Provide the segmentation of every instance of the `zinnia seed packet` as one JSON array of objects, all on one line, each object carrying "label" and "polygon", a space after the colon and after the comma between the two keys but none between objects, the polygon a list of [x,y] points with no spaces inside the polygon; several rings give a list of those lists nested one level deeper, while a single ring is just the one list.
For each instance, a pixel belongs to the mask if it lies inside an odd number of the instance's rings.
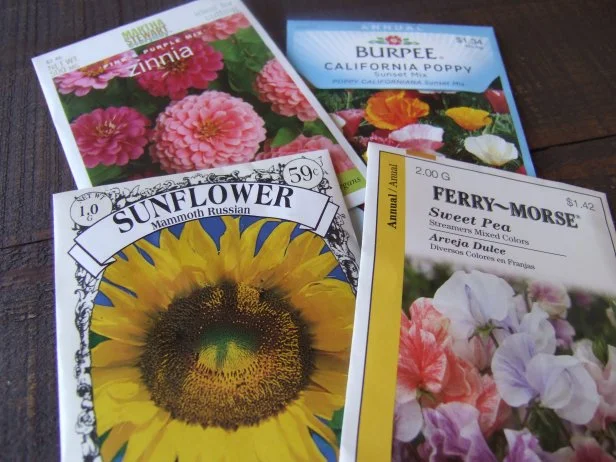
[{"label": "zinnia seed packet", "polygon": [[287,51],[290,61],[313,88],[315,94],[357,152],[366,159],[368,142],[374,142],[534,176],[535,172],[494,32],[492,27],[370,22],[292,20],[287,22]]},{"label": "zinnia seed packet", "polygon": [[321,149],[329,149],[345,196],[350,207],[363,203],[365,166],[313,95],[254,17],[239,0],[200,0],[186,4],[34,58],[33,62],[68,161],[78,187],[82,188],[168,174],[188,172]]},{"label": "zinnia seed packet", "polygon": [[358,273],[358,247],[329,152],[322,150],[235,166],[140,180],[54,195],[57,337],[62,461],[154,460],[158,461],[337,460],[347,378]]},{"label": "zinnia seed packet", "polygon": [[341,446],[341,461],[431,461],[612,460],[616,455],[615,419],[616,359],[616,234],[604,193],[428,155],[409,156],[401,149],[370,142],[367,193],[357,305]]}]

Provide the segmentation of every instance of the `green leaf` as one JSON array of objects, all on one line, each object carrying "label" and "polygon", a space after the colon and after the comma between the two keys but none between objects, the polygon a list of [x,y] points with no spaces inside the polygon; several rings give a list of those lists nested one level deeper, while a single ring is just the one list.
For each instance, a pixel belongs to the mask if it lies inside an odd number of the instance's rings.
[{"label": "green leaf", "polygon": [[94,187],[95,186],[108,183],[113,182],[123,175],[124,171],[121,167],[117,166],[109,166],[99,165],[92,168],[88,168],[87,172]]},{"label": "green leaf", "polygon": [[275,137],[278,132],[281,128],[285,127],[293,131],[302,132],[302,124],[297,117],[290,117],[282,116],[271,111],[268,105],[259,104],[261,105],[253,105],[255,109],[263,118],[265,122],[265,127],[269,138],[270,137]]},{"label": "green leaf", "polygon": [[344,408],[340,408],[339,410],[335,411],[332,418],[328,423],[328,425],[332,430],[336,436],[338,444],[340,444],[341,433],[342,425],[343,420]]},{"label": "green leaf", "polygon": [[599,361],[601,361],[605,365],[608,361],[608,347],[607,343],[603,337],[598,337],[593,340],[592,345],[592,349],[593,353]]},{"label": "green leaf", "polygon": [[528,427],[534,435],[538,437],[542,449],[546,451],[553,452],[568,444],[568,439],[564,429],[563,423],[553,410],[536,406],[530,409],[531,413],[528,420]]},{"label": "green leaf", "polygon": [[303,133],[307,136],[311,136],[320,135],[327,137],[335,143],[337,143],[336,139],[321,119],[317,119],[313,121],[309,121],[304,123]]},{"label": "green leaf", "polygon": [[96,333],[97,332],[90,331],[89,334],[89,346],[90,350],[92,349],[99,344],[104,341],[109,340],[108,337],[106,337]]},{"label": "green leaf", "polygon": [[241,29],[229,38],[211,43],[213,47],[222,53],[229,84],[232,90],[240,92],[254,93],[253,85],[257,74],[273,56],[271,52],[260,37],[252,27]]},{"label": "green leaf", "polygon": [[289,127],[281,127],[276,134],[272,140],[271,145],[273,148],[285,145],[293,141],[300,133],[299,131]]}]

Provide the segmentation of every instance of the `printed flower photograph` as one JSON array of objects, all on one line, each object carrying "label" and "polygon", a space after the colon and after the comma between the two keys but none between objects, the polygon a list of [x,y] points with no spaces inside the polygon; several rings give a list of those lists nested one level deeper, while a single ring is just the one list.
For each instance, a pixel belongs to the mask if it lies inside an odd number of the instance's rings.
[{"label": "printed flower photograph", "polygon": [[[525,174],[519,142],[500,79],[496,79],[484,93],[401,90],[315,90],[315,94],[348,140],[366,162],[367,144],[372,141],[417,152],[441,156],[486,166],[494,167]],[[392,43],[401,39],[396,36],[382,38],[383,42]]]},{"label": "printed flower photograph", "polygon": [[392,454],[393,461],[495,461],[514,462],[615,461],[616,454],[616,299],[566,287],[556,281],[509,279],[477,270],[459,269],[425,260],[407,259],[405,263]]},{"label": "printed flower photograph", "polygon": [[93,186],[160,175],[193,171],[324,148],[330,150],[337,173],[353,176],[354,165],[307,99],[244,16],[238,13],[180,33],[53,78],[78,148]]},{"label": "printed flower photograph", "polygon": [[239,217],[209,217],[154,232],[122,250],[104,272],[94,304],[90,327],[91,375],[97,444],[103,461],[155,460],[160,461],[225,461],[290,460],[333,461],[337,459],[348,369],[355,296],[338,262],[321,237],[300,228],[296,223],[247,216]]}]

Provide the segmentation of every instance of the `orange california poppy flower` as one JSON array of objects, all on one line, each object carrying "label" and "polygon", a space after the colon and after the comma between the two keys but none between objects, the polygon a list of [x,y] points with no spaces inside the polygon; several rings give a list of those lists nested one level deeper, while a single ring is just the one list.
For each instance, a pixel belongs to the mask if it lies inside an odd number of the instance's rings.
[{"label": "orange california poppy flower", "polygon": [[428,115],[430,110],[429,105],[413,95],[413,93],[405,90],[389,90],[376,93],[368,99],[365,113],[365,117],[368,122],[378,128],[391,130],[395,130],[410,124],[416,123],[419,118]]},{"label": "orange california poppy flower", "polygon": [[457,125],[467,130],[473,131],[484,127],[491,124],[492,120],[489,115],[489,112],[483,110],[466,107],[449,108],[445,113],[446,115],[454,120]]}]

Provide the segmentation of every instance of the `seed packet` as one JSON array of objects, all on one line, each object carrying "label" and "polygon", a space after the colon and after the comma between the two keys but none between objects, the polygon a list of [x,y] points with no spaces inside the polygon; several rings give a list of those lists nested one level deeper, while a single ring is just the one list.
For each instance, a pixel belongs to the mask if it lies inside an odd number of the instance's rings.
[{"label": "seed packet", "polygon": [[33,62],[76,183],[81,188],[166,174],[186,172],[322,149],[329,149],[348,203],[352,206],[363,203],[365,166],[277,47],[246,7],[238,0],[201,0],[186,4],[37,57]]},{"label": "seed packet", "polygon": [[358,152],[365,157],[368,142],[374,142],[521,173],[535,174],[529,152],[493,29],[489,27],[376,22],[308,21],[293,20],[287,22],[287,52],[290,61],[313,87],[317,97]]},{"label": "seed packet", "polygon": [[547,460],[610,460],[615,454],[613,391],[616,385],[613,372],[616,355],[616,235],[604,193],[431,156],[405,156],[403,150],[373,143],[369,144],[368,185],[357,308],[341,447],[341,461],[370,461],[447,460],[482,461]]},{"label": "seed packet", "polygon": [[62,460],[146,460],[168,461],[221,460],[336,460],[344,403],[358,272],[358,247],[328,151],[323,150],[240,165],[146,179],[54,195],[56,306]]}]

